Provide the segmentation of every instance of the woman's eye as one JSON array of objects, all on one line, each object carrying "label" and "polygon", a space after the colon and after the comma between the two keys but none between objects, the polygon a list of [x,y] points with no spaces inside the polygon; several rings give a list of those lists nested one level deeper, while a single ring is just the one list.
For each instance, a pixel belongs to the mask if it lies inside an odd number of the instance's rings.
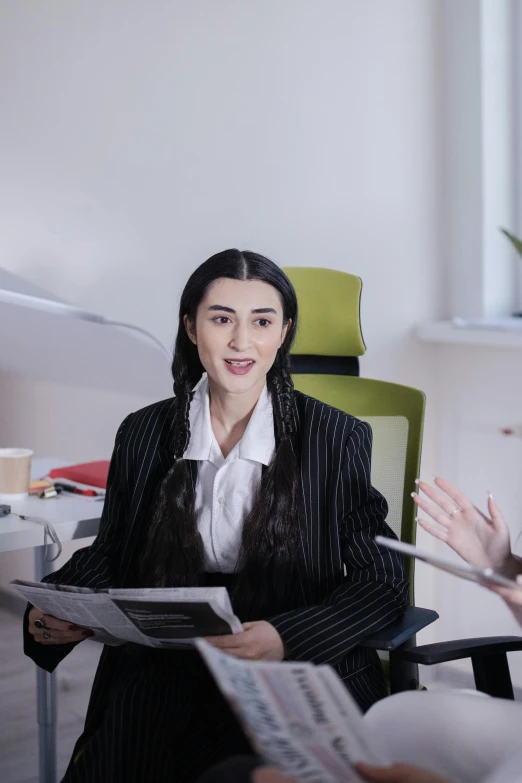
[{"label": "woman's eye", "polygon": [[225,316],[218,316],[217,318],[213,319],[216,323],[221,324],[223,324],[228,322],[231,320],[227,317]]},{"label": "woman's eye", "polygon": [[267,319],[261,318],[263,319],[258,319],[255,323],[259,324],[262,327],[267,327],[271,322]]}]

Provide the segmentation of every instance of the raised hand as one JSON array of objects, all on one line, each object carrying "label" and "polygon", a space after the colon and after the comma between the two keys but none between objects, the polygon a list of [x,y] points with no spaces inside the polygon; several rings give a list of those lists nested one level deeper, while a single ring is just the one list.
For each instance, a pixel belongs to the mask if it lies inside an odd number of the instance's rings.
[{"label": "raised hand", "polygon": [[435,488],[423,481],[418,482],[419,489],[429,500],[416,493],[411,493],[415,502],[437,525],[427,520],[418,518],[418,524],[431,535],[446,543],[467,562],[481,568],[491,568],[509,577],[513,578],[522,571],[522,564],[511,552],[510,536],[508,527],[492,496],[488,496],[489,518],[473,505],[469,498],[448,482],[439,478],[434,478]]}]

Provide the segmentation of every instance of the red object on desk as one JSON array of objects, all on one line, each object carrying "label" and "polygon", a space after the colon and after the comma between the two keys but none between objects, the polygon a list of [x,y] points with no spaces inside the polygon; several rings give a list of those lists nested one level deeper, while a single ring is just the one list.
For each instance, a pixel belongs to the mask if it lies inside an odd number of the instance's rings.
[{"label": "red object on desk", "polygon": [[54,469],[49,472],[48,477],[52,479],[66,479],[73,482],[106,489],[110,460],[102,460]]}]

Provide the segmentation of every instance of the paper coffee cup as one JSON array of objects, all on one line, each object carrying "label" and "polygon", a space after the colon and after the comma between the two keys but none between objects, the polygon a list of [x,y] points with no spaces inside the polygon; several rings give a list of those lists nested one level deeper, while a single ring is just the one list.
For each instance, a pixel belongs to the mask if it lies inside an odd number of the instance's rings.
[{"label": "paper coffee cup", "polygon": [[28,449],[16,448],[0,448],[0,500],[9,502],[15,500],[23,499],[28,496],[30,480],[31,460],[34,452]]}]

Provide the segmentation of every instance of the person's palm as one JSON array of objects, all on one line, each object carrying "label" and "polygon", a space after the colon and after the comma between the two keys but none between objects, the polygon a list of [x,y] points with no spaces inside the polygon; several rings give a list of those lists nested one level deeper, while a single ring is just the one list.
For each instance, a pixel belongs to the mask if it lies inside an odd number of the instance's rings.
[{"label": "person's palm", "polygon": [[436,526],[424,519],[418,519],[419,525],[433,536],[445,542],[467,562],[481,568],[491,568],[504,572],[508,572],[512,561],[509,529],[502,515],[490,495],[488,499],[488,508],[491,518],[481,513],[464,494],[443,479],[435,478],[436,489],[424,482],[419,482],[419,489],[429,498],[431,503],[419,495],[414,494],[415,503],[432,518],[440,527]]},{"label": "person's palm", "polygon": [[[460,512],[449,529],[447,543],[468,562],[482,568],[491,568],[501,570],[505,565],[511,551],[509,530],[500,512],[489,519],[474,507]],[[488,505],[492,502],[488,500]]]},{"label": "person's palm", "polygon": [[366,782],[371,783],[450,783],[450,782],[436,774],[427,770],[408,764],[394,764],[388,767],[382,767],[371,765],[364,763],[359,763],[354,766]]}]

